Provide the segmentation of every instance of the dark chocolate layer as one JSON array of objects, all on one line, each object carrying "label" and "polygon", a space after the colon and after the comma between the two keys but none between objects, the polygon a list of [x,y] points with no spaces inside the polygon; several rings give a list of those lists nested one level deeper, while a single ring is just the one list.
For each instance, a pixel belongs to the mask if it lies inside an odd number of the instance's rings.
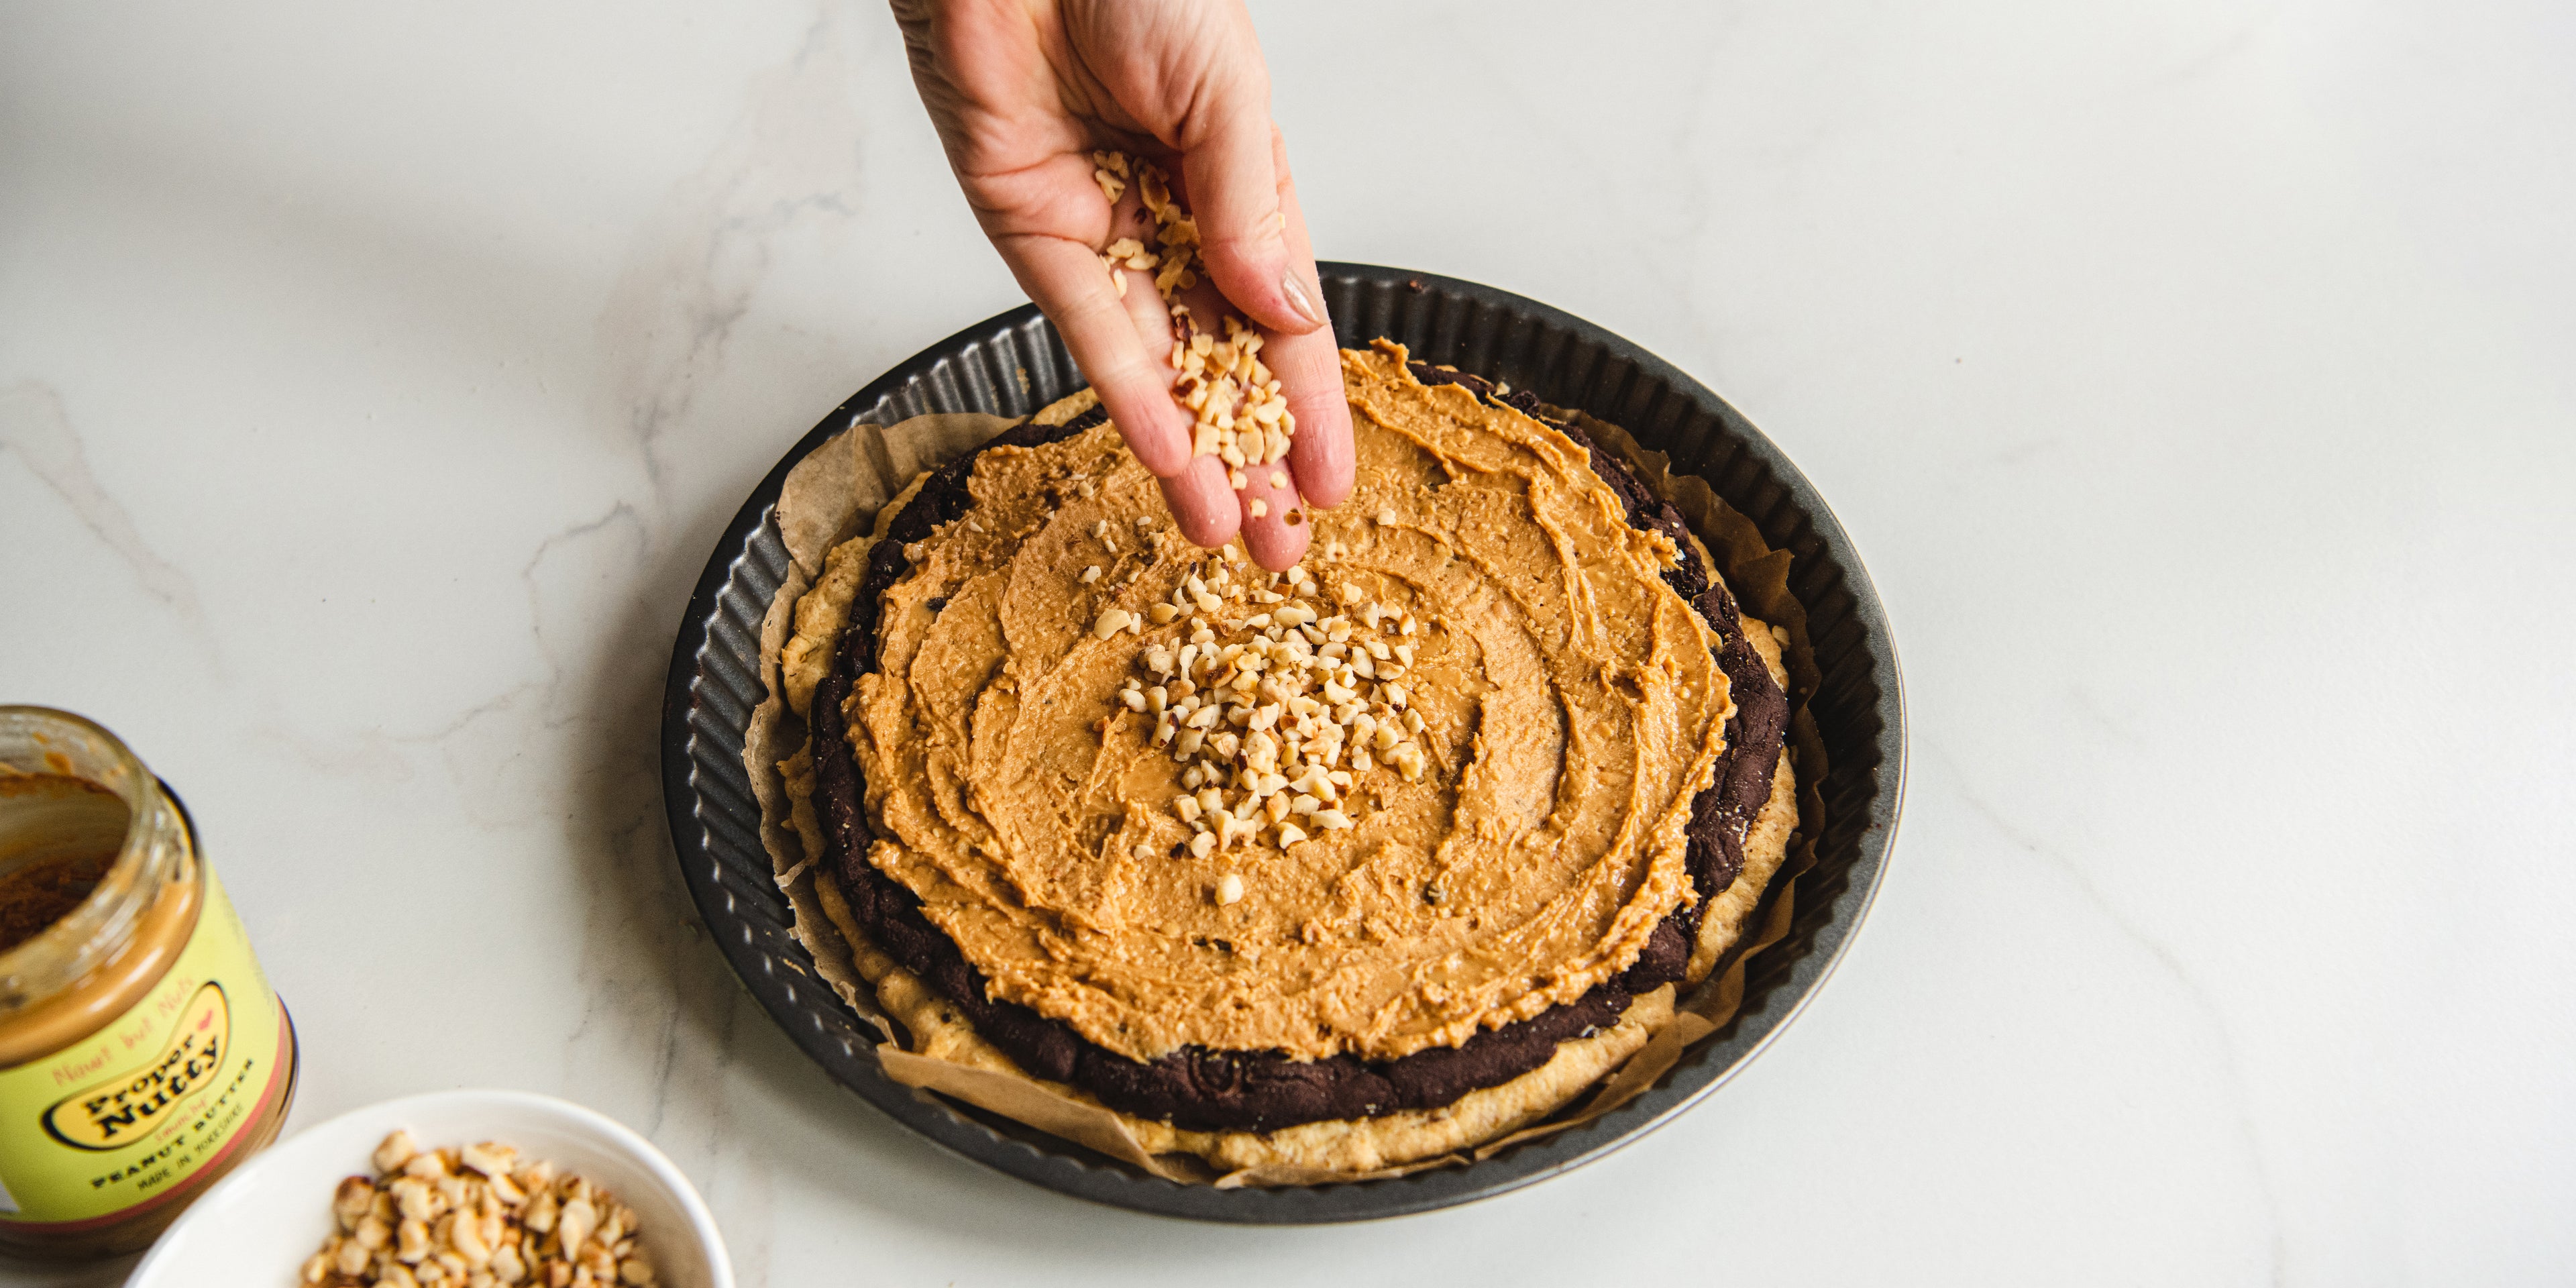
[{"label": "dark chocolate layer", "polygon": [[[865,860],[875,834],[862,809],[863,793],[842,710],[856,677],[875,669],[880,597],[906,567],[902,548],[966,513],[975,452],[935,471],[873,549],[832,663],[811,705],[816,805],[824,834],[826,869],[838,878],[855,921],[888,953],[959,1010],[979,1034],[1035,1076],[1081,1087],[1113,1109],[1192,1130],[1273,1130],[1302,1123],[1443,1107],[1470,1091],[1500,1084],[1545,1064],[1559,1043],[1613,1025],[1633,997],[1683,977],[1705,899],[1726,888],[1741,870],[1744,832],[1768,797],[1787,707],[1785,698],[1742,632],[1731,595],[1704,568],[1675,511],[1649,494],[1621,462],[1601,452],[1577,427],[1539,414],[1528,394],[1500,397],[1480,378],[1413,362],[1412,373],[1428,384],[1455,383],[1546,421],[1585,444],[1596,472],[1620,494],[1631,525],[1665,531],[1681,548],[1681,565],[1666,578],[1715,627],[1737,707],[1713,785],[1694,799],[1687,861],[1697,898],[1660,922],[1636,962],[1619,977],[1538,1016],[1481,1032],[1454,1048],[1430,1049],[1387,1062],[1344,1056],[1303,1062],[1276,1051],[1236,1052],[1190,1047],[1150,1062],[1136,1062],[1087,1041],[1068,1025],[989,994],[988,982],[922,914],[916,895]],[[1024,422],[991,442],[1029,447],[1074,436],[1107,419],[1097,407],[1055,428]]]}]

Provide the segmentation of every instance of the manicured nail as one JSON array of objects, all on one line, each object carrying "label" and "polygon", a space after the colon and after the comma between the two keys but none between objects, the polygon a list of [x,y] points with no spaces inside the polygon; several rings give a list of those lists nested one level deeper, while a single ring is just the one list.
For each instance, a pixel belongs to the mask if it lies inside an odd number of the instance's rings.
[{"label": "manicured nail", "polygon": [[1310,323],[1318,327],[1325,325],[1326,320],[1292,270],[1283,278],[1281,285],[1283,293],[1293,308]]}]

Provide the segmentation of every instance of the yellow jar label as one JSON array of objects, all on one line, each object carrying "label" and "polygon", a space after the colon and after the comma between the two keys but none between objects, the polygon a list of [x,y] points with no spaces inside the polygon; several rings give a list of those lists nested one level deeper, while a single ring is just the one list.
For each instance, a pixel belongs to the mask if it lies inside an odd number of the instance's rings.
[{"label": "yellow jar label", "polygon": [[121,1017],[63,1051],[0,1072],[0,1223],[73,1227],[94,1223],[152,1204],[200,1170],[228,1157],[285,1062],[281,1007],[250,950],[244,927],[211,870],[207,870],[204,908],[186,946],[158,985]]}]

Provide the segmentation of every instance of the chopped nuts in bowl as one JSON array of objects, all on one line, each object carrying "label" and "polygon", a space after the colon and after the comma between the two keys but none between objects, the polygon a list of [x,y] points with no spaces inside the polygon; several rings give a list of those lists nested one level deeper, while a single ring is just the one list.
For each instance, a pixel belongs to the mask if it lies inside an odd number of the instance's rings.
[{"label": "chopped nuts in bowl", "polygon": [[523,1284],[555,1288],[654,1288],[657,1275],[641,1244],[639,1216],[604,1188],[497,1141],[456,1148],[422,1149],[408,1130],[397,1128],[382,1141],[371,1158],[378,1176],[350,1175],[341,1181],[331,1200],[339,1228],[302,1267],[302,1283],[330,1288],[415,1288],[455,1281],[467,1288],[501,1288]]},{"label": "chopped nuts in bowl", "polygon": [[734,1281],[716,1223],[685,1176],[642,1137],[596,1112],[549,1097],[510,1091],[457,1091],[412,1097],[360,1109],[298,1134],[245,1165],[191,1208],[134,1270],[128,1288],[377,1284],[400,1288],[614,1285],[624,1288],[732,1288]]}]

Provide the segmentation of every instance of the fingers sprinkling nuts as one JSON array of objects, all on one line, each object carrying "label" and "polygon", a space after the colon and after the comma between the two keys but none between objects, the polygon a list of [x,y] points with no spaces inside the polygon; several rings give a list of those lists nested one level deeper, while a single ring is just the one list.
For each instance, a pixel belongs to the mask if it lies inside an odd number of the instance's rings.
[{"label": "fingers sprinkling nuts", "polygon": [[1177,298],[1200,280],[1200,237],[1197,221],[1172,199],[1167,176],[1157,166],[1114,152],[1094,153],[1095,179],[1104,193],[1122,192],[1131,174],[1155,225],[1150,246],[1135,238],[1118,238],[1101,257],[1122,297],[1126,289],[1125,270],[1150,271],[1179,331],[1168,359],[1178,376],[1171,393],[1176,403],[1193,414],[1192,455],[1218,457],[1229,467],[1228,482],[1238,492],[1248,485],[1245,466],[1280,462],[1286,457],[1296,425],[1278,381],[1258,356],[1267,341],[1232,315],[1225,316],[1223,340],[1203,329],[1188,305]]}]

